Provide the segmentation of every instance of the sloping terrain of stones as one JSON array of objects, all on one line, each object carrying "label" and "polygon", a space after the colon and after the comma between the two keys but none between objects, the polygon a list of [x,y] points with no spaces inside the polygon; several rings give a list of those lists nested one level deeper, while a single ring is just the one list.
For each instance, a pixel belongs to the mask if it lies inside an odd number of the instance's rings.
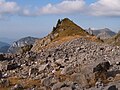
[{"label": "sloping terrain of stones", "polygon": [[[8,77],[12,77],[16,76],[18,77],[27,79],[28,78],[35,80],[39,79],[40,81],[41,79],[41,86],[34,87],[34,89],[27,89],[30,90],[116,90],[120,89],[120,83],[119,79],[115,80],[115,77],[119,77],[120,75],[119,68],[120,68],[119,64],[120,56],[120,47],[116,46],[111,46],[103,44],[93,42],[85,40],[85,39],[80,38],[62,44],[54,48],[44,50],[39,53],[29,52],[23,55],[11,55],[7,54],[3,56],[5,57],[3,59],[1,55],[0,57],[2,58],[0,62],[0,67],[1,73],[0,75],[2,82],[3,80],[7,80]],[[103,83],[102,79],[98,77],[98,79],[95,79],[95,72],[93,72],[93,69],[97,67],[97,65],[102,63],[105,64],[102,62],[109,62],[110,66],[110,67],[107,71],[103,71],[108,74],[110,75],[105,77],[107,77],[105,81],[108,81],[108,83]],[[16,87],[18,88],[21,86],[17,85],[12,88]],[[106,66],[103,66],[103,70],[104,68]],[[24,87],[24,85],[20,87]]]}]

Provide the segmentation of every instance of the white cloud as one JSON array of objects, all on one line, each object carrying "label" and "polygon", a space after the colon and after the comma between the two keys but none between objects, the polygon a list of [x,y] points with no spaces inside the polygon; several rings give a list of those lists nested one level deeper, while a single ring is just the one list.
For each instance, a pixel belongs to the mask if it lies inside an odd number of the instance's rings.
[{"label": "white cloud", "polygon": [[49,4],[39,9],[39,14],[62,14],[67,13],[80,12],[82,10],[83,10],[85,4],[84,0],[65,0],[60,3],[56,4]]},{"label": "white cloud", "polygon": [[34,6],[36,7],[28,7],[27,5],[23,7],[19,6],[18,3],[12,1],[0,0],[0,19],[6,16],[7,15],[12,15],[29,16],[38,16],[46,14],[64,14],[79,13],[83,11],[87,13],[90,12],[90,14],[97,16],[120,16],[120,0],[99,0],[87,6],[85,3],[85,0],[64,0],[58,3],[54,4],[52,4],[50,3],[42,7]]},{"label": "white cloud", "polygon": [[26,16],[27,16],[31,15],[31,11],[30,13],[29,9],[23,9],[22,14]]},{"label": "white cloud", "polygon": [[7,2],[4,0],[0,0],[0,15],[1,17],[7,14],[13,14],[17,13],[20,9],[20,7],[16,4],[18,3],[12,2]]},{"label": "white cloud", "polygon": [[99,16],[120,16],[120,0],[100,0],[96,2],[91,4],[90,6],[91,10],[90,10],[92,15]]}]

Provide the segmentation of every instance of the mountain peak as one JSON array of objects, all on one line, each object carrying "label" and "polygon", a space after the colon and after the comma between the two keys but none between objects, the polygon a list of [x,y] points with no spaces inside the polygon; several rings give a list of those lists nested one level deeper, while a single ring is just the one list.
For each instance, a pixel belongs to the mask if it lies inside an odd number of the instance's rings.
[{"label": "mountain peak", "polygon": [[67,18],[65,18],[61,20],[59,18],[55,27],[54,26],[52,32],[45,37],[41,39],[37,40],[33,46],[33,48],[31,50],[34,52],[38,52],[43,49],[48,48],[54,47],[58,45],[60,45],[65,42],[70,41],[77,38],[83,38],[93,41],[91,40],[95,41],[99,41],[97,38],[97,37],[91,35],[86,31],[79,26],[69,19]]},{"label": "mountain peak", "polygon": [[65,18],[60,21],[63,23],[67,23],[65,22],[73,23],[75,22],[71,22],[73,21],[68,18]]},{"label": "mountain peak", "polygon": [[59,37],[70,36],[79,35],[83,36],[89,34],[79,26],[69,19],[67,18],[65,18],[61,20],[59,19],[55,27],[53,27],[53,30],[51,34],[52,34],[58,37],[59,35]]}]

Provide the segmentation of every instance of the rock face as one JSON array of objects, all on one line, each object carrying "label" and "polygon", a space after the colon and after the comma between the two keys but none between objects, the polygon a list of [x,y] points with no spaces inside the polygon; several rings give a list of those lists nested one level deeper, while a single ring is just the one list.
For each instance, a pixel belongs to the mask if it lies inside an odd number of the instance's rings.
[{"label": "rock face", "polygon": [[0,42],[0,53],[7,53],[8,49],[10,46],[9,44],[2,42]]},{"label": "rock face", "polygon": [[13,43],[8,50],[8,52],[13,53],[15,53],[19,51],[21,47],[23,47],[29,45],[33,45],[35,41],[36,39],[37,41],[37,38],[31,37],[26,37],[24,38],[23,38],[17,41],[13,42]]},{"label": "rock face", "polygon": [[89,28],[87,31],[88,31],[88,33],[92,34],[98,37],[99,38],[105,40],[103,39],[108,39],[115,35],[116,35],[116,33],[107,28],[95,30],[93,30]]}]

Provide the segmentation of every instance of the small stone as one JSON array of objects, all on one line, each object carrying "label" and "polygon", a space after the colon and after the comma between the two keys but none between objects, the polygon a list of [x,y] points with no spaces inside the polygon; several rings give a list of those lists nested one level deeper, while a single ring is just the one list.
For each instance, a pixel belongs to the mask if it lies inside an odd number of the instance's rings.
[{"label": "small stone", "polygon": [[6,79],[1,79],[0,82],[0,86],[2,87],[6,87],[10,86],[10,81]]},{"label": "small stone", "polygon": [[44,64],[46,65],[41,65],[39,68],[39,73],[42,73],[44,71],[48,64]]},{"label": "small stone", "polygon": [[29,72],[29,76],[32,74],[37,75],[39,71],[37,68],[30,68]]},{"label": "small stone", "polygon": [[73,69],[72,65],[70,65],[64,68],[63,69],[61,72],[61,74],[66,75],[66,74],[70,75],[74,73],[74,69]]},{"label": "small stone", "polygon": [[43,79],[42,78],[41,82],[43,86],[50,87],[52,79],[52,77],[48,77]]},{"label": "small stone", "polygon": [[96,88],[103,88],[103,84],[101,80],[97,81],[95,84]]},{"label": "small stone", "polygon": [[64,83],[60,82],[59,82],[55,84],[54,84],[52,88],[52,90],[59,90],[62,86]]},{"label": "small stone", "polygon": [[61,88],[61,90],[72,90],[72,88],[70,87],[65,87]]}]

